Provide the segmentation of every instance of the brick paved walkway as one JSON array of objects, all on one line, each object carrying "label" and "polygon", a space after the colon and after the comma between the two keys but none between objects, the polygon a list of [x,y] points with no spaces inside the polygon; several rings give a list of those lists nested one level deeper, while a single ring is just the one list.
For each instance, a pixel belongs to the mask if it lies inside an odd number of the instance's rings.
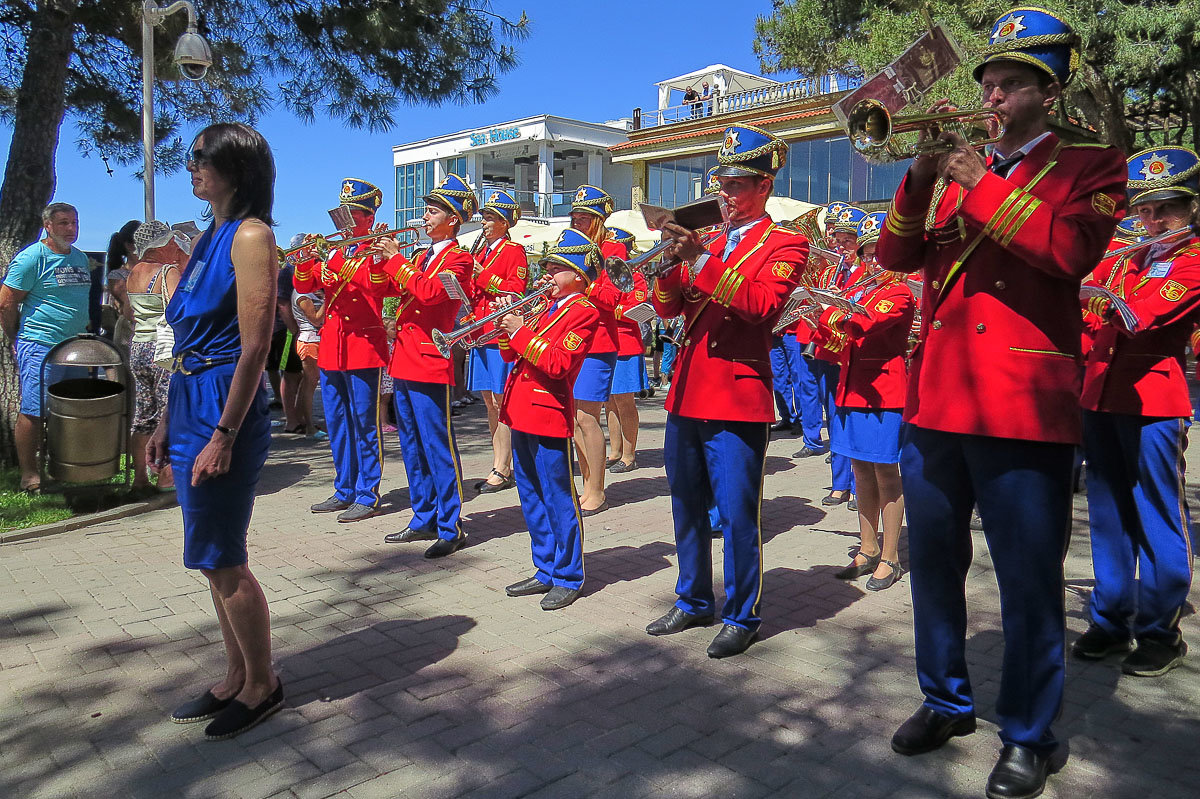
[{"label": "brick paved walkway", "polygon": [[[207,743],[201,725],[172,725],[169,710],[215,680],[224,660],[205,581],[180,566],[181,514],[170,509],[0,549],[0,797],[441,797],[445,796],[892,797],[979,796],[998,749],[993,712],[1002,644],[993,576],[981,536],[970,581],[971,617],[968,652],[981,715],[980,732],[928,755],[906,759],[890,752],[889,736],[916,706],[908,581],[876,595],[832,578],[854,544],[855,516],[844,508],[822,509],[828,468],[819,458],[791,461],[797,438],[771,442],[763,514],[766,565],[763,638],[743,656],[718,663],[704,656],[713,629],[654,639],[642,631],[673,600],[674,554],[661,454],[662,398],[640,402],[644,420],[639,469],[611,480],[612,510],[588,520],[586,595],[566,611],[543,613],[534,598],[507,599],[502,586],[530,574],[528,541],[514,491],[474,498],[466,505],[470,547],[441,562],[422,559],[423,544],[387,546],[381,538],[407,521],[403,475],[394,435],[388,437],[385,517],[344,526],[306,508],[329,494],[331,467],[327,448],[280,436],[264,474],[250,538],[251,563],[271,602],[276,663],[287,685],[287,707],[268,722],[231,742]],[[1057,731],[1071,744],[1071,761],[1046,792],[1051,797],[1195,797],[1200,780],[1200,651],[1163,679],[1120,678],[1117,663],[1069,663],[1066,705]],[[1092,582],[1082,496],[1067,566],[1070,638],[1086,628],[1083,607]],[[480,404],[457,423],[467,482],[483,477],[490,463]],[[1189,616],[1184,633],[1200,646],[1200,626]]]}]

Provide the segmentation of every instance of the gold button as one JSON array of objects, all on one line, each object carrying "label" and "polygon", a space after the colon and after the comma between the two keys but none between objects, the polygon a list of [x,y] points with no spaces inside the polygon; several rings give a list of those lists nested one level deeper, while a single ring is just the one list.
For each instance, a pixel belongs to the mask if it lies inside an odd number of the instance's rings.
[{"label": "gold button", "polygon": [[717,342],[715,341],[710,341],[710,348],[714,348],[717,346]]},{"label": "gold button", "polygon": [[348,316],[344,316],[344,321],[348,322],[350,321],[350,317]]},{"label": "gold button", "polygon": [[940,285],[939,281],[935,280],[931,282],[931,284],[932,288],[936,290],[940,289]]},{"label": "gold button", "polygon": [[1110,347],[1108,351],[1108,353],[1110,356],[1114,354],[1115,354],[1115,348]]},{"label": "gold button", "polygon": [[943,323],[939,320],[935,320],[932,324],[932,328],[936,330],[942,329],[941,328]]},{"label": "gold button", "polygon": [[1001,280],[995,282],[995,288],[1001,290],[1006,289],[1006,283]]},{"label": "gold button", "polygon": [[728,315],[727,314],[724,318],[724,321],[732,321],[732,317]]},{"label": "gold button", "polygon": [[984,324],[981,323],[976,326],[976,331],[980,333],[985,332],[986,328]]},{"label": "gold button", "polygon": [[690,346],[692,342],[691,342],[690,338],[684,340],[684,343],[683,341],[684,346]]}]

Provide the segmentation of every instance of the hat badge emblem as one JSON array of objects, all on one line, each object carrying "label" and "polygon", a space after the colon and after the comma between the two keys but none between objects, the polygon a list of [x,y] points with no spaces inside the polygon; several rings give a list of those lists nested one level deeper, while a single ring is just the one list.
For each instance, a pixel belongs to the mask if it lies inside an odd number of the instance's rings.
[{"label": "hat badge emblem", "polygon": [[730,130],[727,134],[722,146],[722,152],[724,153],[735,152],[740,143],[739,135],[736,130]]},{"label": "hat badge emblem", "polygon": [[1021,32],[1027,30],[1027,26],[1023,25],[1024,15],[1011,14],[999,23],[990,43],[995,44],[1001,42],[1005,42],[1012,41],[1018,38]]},{"label": "hat badge emblem", "polygon": [[353,196],[354,192],[353,186],[351,182],[347,181],[343,183],[341,191],[341,196],[346,197]]},{"label": "hat badge emblem", "polygon": [[587,198],[587,192],[585,188],[580,188],[575,196],[575,202],[584,202]]},{"label": "hat badge emblem", "polygon": [[1145,160],[1140,171],[1146,180],[1153,180],[1164,176],[1170,174],[1172,165],[1169,159],[1165,155],[1161,155],[1157,153],[1151,153]]},{"label": "hat badge emblem", "polygon": [[491,203],[500,202],[500,196],[498,192],[492,194],[489,198],[488,202]]}]

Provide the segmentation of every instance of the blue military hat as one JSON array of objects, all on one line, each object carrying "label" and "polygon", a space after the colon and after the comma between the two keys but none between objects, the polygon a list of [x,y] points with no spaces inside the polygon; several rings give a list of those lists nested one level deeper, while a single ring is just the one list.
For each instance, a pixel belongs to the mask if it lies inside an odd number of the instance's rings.
[{"label": "blue military hat", "polygon": [[614,202],[611,196],[601,188],[585,184],[578,188],[573,200],[571,210],[590,213],[605,219],[614,211]]},{"label": "blue military hat", "polygon": [[832,224],[831,232],[849,232],[858,235],[858,228],[866,213],[860,209],[851,205],[843,205],[831,223],[828,219],[826,223],[827,229]]},{"label": "blue military hat", "polygon": [[748,125],[732,125],[725,130],[725,136],[717,156],[718,164],[715,174],[720,177],[764,176],[773,178],[786,161],[788,146],[782,139],[762,129]]},{"label": "blue military hat", "polygon": [[839,201],[835,201],[828,204],[825,211],[824,224],[827,229],[831,228],[834,224],[847,204]]},{"label": "blue military hat", "polygon": [[1127,188],[1130,205],[1181,197],[1188,198],[1195,197],[1200,191],[1200,159],[1195,152],[1187,148],[1175,146],[1165,146],[1143,150],[1128,158],[1128,181]]},{"label": "blue military hat", "polygon": [[878,241],[887,213],[882,210],[864,214],[860,220],[857,229],[857,246],[859,250],[867,244]]},{"label": "blue military hat", "polygon": [[521,218],[520,205],[508,191],[496,190],[490,193],[480,210],[491,210],[507,222],[510,227]]},{"label": "blue military hat", "polygon": [[1079,38],[1068,24],[1046,9],[1032,7],[1016,7],[1003,14],[994,25],[987,44],[983,51],[983,59],[973,72],[974,78],[980,82],[985,65],[994,61],[1005,60],[1026,63],[1056,78],[1060,84],[1065,86],[1073,76],[1079,64]]},{"label": "blue military hat", "polygon": [[356,178],[346,178],[342,181],[339,200],[342,205],[367,211],[374,214],[382,203],[382,193],[380,189],[369,182]]},{"label": "blue military hat", "polygon": [[448,209],[463,222],[468,221],[476,212],[478,208],[478,201],[474,192],[463,178],[452,173],[445,176],[439,185],[422,198],[426,202],[432,202]]},{"label": "blue military hat", "polygon": [[1133,243],[1147,235],[1147,231],[1141,220],[1136,215],[1126,215],[1117,225],[1113,235],[1117,239],[1129,243]]},{"label": "blue military hat", "polygon": [[590,283],[596,279],[602,261],[600,247],[578,231],[569,228],[562,231],[556,244],[547,250],[539,262],[559,264],[570,268]]},{"label": "blue military hat", "polygon": [[705,173],[704,184],[704,194],[710,195],[719,193],[721,188],[719,175],[717,175],[717,170],[721,167],[717,166],[710,169]]},{"label": "blue military hat", "polygon": [[614,227],[607,227],[606,230],[610,233],[610,238],[618,243],[626,245],[630,247],[634,246],[635,238],[634,234],[622,228]]}]

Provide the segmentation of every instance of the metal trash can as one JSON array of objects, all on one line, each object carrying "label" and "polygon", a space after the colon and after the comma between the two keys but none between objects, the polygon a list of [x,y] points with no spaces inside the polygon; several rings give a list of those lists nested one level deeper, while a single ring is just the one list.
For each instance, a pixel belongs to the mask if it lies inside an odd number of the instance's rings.
[{"label": "metal trash can", "polygon": [[[81,335],[60,343],[50,350],[42,367],[45,430],[44,471],[52,480],[69,483],[84,483],[106,480],[119,472],[122,466],[122,457],[128,452],[132,394],[129,371],[121,351],[107,340],[92,335]],[[76,367],[75,372],[90,375],[85,377],[72,375],[46,386],[47,370],[52,367]]]}]

